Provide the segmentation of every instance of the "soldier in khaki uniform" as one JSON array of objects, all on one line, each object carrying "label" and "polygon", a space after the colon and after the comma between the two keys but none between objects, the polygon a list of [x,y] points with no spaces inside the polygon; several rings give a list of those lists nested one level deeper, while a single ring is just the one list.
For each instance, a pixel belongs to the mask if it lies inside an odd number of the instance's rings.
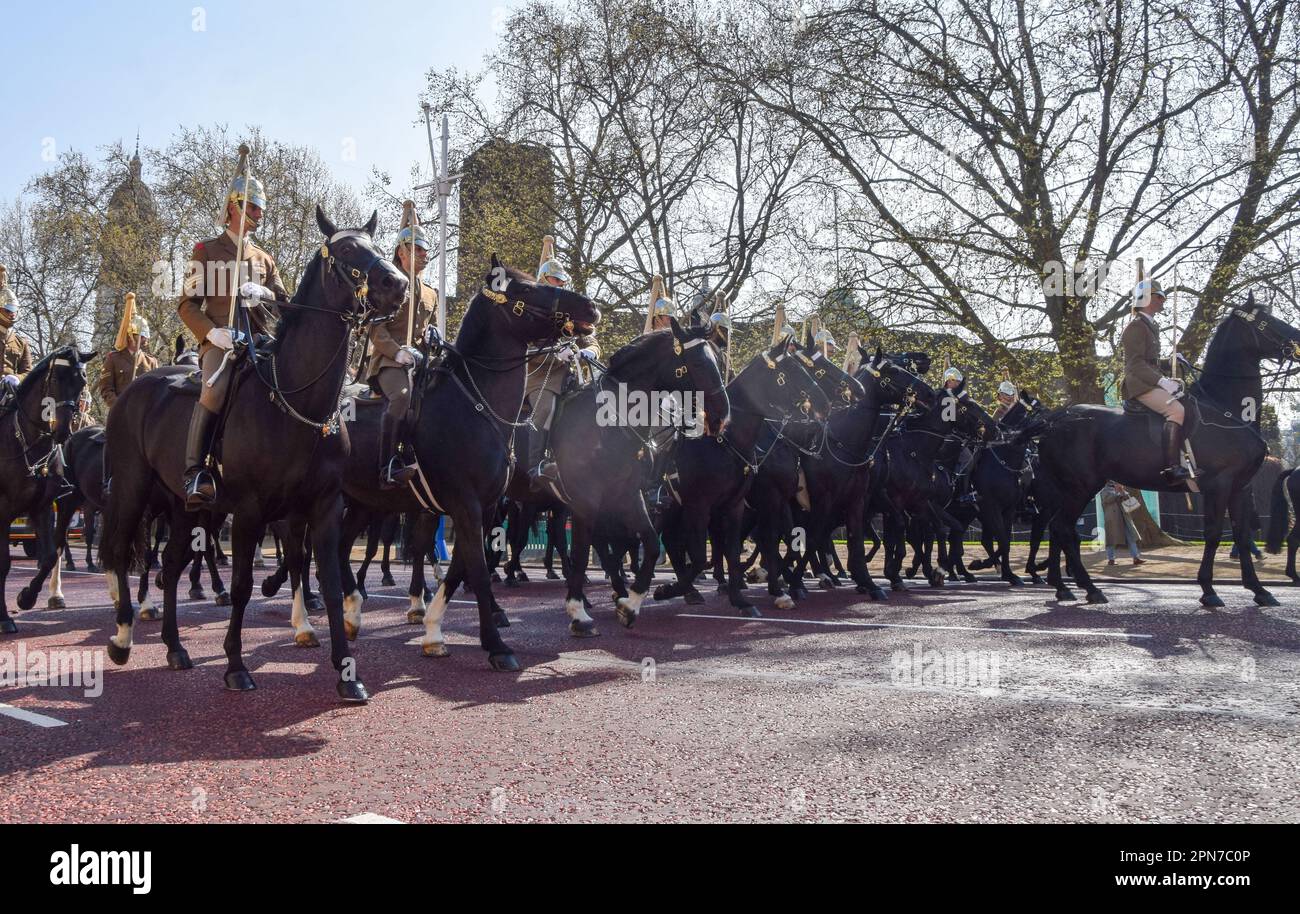
[{"label": "soldier in khaki uniform", "polygon": [[14,329],[18,311],[18,300],[8,285],[6,268],[0,264],[0,332],[3,332],[3,363],[1,372],[4,382],[11,387],[16,387],[18,383],[32,369],[33,359],[29,342]]},{"label": "soldier in khaki uniform", "polygon": [[[558,475],[554,462],[544,460],[555,403],[571,370],[571,363],[575,356],[572,348],[567,347],[556,352],[536,354],[529,360],[525,385],[525,398],[532,407],[531,421],[534,428],[530,436],[528,471],[531,492],[541,494],[548,490],[548,482],[558,482]],[[555,286],[568,287],[570,275],[555,258],[553,236],[547,235],[543,240],[542,256],[536,280]],[[598,359],[600,351],[594,333],[577,337],[577,358]]]},{"label": "soldier in khaki uniform", "polygon": [[1155,316],[1163,310],[1166,296],[1156,280],[1143,280],[1134,288],[1134,316],[1121,335],[1120,344],[1124,357],[1124,373],[1120,392],[1125,399],[1134,398],[1165,419],[1162,438],[1164,458],[1167,465],[1162,474],[1168,483],[1175,484],[1190,478],[1190,473],[1180,459],[1183,440],[1184,407],[1176,397],[1181,391],[1181,383],[1163,376],[1159,369],[1160,343]]},{"label": "soldier in khaki uniform", "polygon": [[[433,288],[421,280],[416,283],[420,294],[413,325],[413,337],[408,339],[407,330],[414,294],[409,294],[392,320],[374,325],[369,331],[370,353],[366,381],[379,388],[387,400],[387,409],[381,421],[380,454],[380,478],[382,488],[395,488],[408,484],[416,469],[399,451],[398,440],[401,424],[410,406],[411,398],[411,370],[423,356],[414,344],[422,338],[437,307],[437,296]],[[422,228],[408,226],[401,230],[393,260],[404,275],[411,275],[413,259],[414,272],[418,275],[427,265],[431,243]]]},{"label": "soldier in khaki uniform", "polygon": [[159,367],[159,361],[144,350],[145,342],[151,337],[147,320],[135,313],[135,294],[128,293],[124,312],[119,327],[114,350],[105,357],[96,390],[106,409],[110,409],[118,397],[136,377]]},{"label": "soldier in khaki uniform", "polygon": [[[178,308],[181,319],[200,343],[199,355],[202,378],[201,395],[193,413],[186,443],[186,471],[184,481],[187,510],[198,510],[211,504],[216,497],[215,481],[205,466],[212,428],[223,405],[231,372],[223,371],[216,384],[207,383],[222,364],[225,354],[234,349],[236,323],[230,317],[241,285],[250,281],[268,288],[278,302],[288,299],[272,256],[252,243],[250,236],[260,223],[267,201],[260,180],[250,177],[246,193],[243,174],[233,181],[226,200],[225,229],[220,235],[195,245]],[[268,313],[260,306],[247,310],[254,332],[268,332]],[[242,264],[236,264],[241,229],[241,214],[246,212]]]}]

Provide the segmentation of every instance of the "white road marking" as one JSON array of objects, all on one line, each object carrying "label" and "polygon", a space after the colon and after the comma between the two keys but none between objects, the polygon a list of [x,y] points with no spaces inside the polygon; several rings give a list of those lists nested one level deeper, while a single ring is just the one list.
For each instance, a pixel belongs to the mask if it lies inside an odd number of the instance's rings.
[{"label": "white road marking", "polygon": [[33,712],[4,703],[0,703],[0,715],[6,716],[44,728],[50,728],[67,726],[67,722],[45,715]]},{"label": "white road marking", "polygon": [[336,824],[406,824],[401,821],[374,813],[368,812],[340,820]]},{"label": "white road marking", "polygon": [[682,614],[677,617],[765,623],[801,624],[843,627],[885,628],[975,632],[1000,634],[1005,633],[1049,634],[1070,635],[1084,637],[1100,637],[1149,639],[1156,636],[1149,634],[1085,630],[1019,628],[999,628],[968,626],[891,623],[875,623],[847,620],[841,621],[780,618],[767,616],[751,619],[736,615]]}]

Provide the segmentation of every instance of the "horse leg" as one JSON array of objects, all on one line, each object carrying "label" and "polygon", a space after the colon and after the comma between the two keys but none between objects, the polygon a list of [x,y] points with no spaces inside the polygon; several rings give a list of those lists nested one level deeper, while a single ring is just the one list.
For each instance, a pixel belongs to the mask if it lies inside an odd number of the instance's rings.
[{"label": "horse leg", "polygon": [[[230,606],[230,597],[220,575],[216,559],[216,553],[220,532],[224,524],[224,518],[209,516],[207,527],[210,534],[202,556],[195,558],[195,566],[197,570],[201,559],[207,565],[215,606]],[[259,534],[256,544],[255,568],[256,558],[260,558],[262,538]],[[260,567],[265,567],[264,561]],[[264,533],[264,528],[259,533]]]},{"label": "horse leg", "polygon": [[[569,619],[569,631],[572,636],[582,638],[599,635],[595,622],[586,611],[587,603],[584,592],[594,532],[592,524],[575,512],[572,516],[572,541],[569,554],[564,610]],[[620,608],[616,611],[620,623],[629,628],[635,621],[636,615],[634,610],[630,616]],[[607,559],[602,550],[597,550],[604,567],[612,566],[614,562]],[[634,609],[639,609],[639,602]]]},{"label": "horse leg", "polygon": [[16,601],[20,609],[29,610],[35,605],[36,599],[43,588],[46,579],[59,563],[60,557],[55,547],[54,517],[53,502],[46,502],[30,513],[29,519],[35,532],[34,544],[36,548],[37,568],[34,576],[27,586],[21,590]]},{"label": "horse leg", "polygon": [[[354,588],[345,590],[345,594],[351,594],[352,589],[359,589],[364,595],[365,591],[365,580],[367,576],[369,567],[377,553],[379,545],[379,530],[380,522],[374,515],[370,515],[368,522],[365,526],[366,534],[366,543],[362,559],[353,576]],[[356,509],[350,506],[345,508],[345,516]],[[347,536],[341,536],[341,541],[348,540]],[[349,555],[352,544],[348,543]],[[354,537],[352,543],[356,542]]]},{"label": "horse leg", "polygon": [[1250,479],[1240,481],[1229,496],[1229,504],[1234,542],[1241,545],[1238,551],[1243,586],[1254,594],[1254,603],[1259,606],[1279,606],[1278,600],[1261,584],[1254,566],[1253,550],[1251,546],[1251,533],[1250,522],[1252,513]]},{"label": "horse leg", "polygon": [[[18,627],[11,617],[7,608],[7,602],[5,584],[11,565],[9,536],[0,536],[0,634],[14,634],[18,633]],[[4,531],[8,530],[12,523],[12,517],[3,517]]]},{"label": "horse leg", "polygon": [[[140,580],[137,595],[137,602],[139,606],[137,617],[139,621],[157,621],[162,616],[154,606],[149,594],[151,571],[155,566],[159,568],[153,580],[160,590],[162,586],[162,572],[156,557],[157,537],[151,537],[150,530],[147,528],[141,531],[143,537],[142,552],[148,556],[141,571]],[[159,536],[166,522],[160,517],[156,518],[157,526],[153,528]],[[173,536],[181,536],[167,529],[169,543]]]},{"label": "horse leg", "polygon": [[427,657],[445,657],[449,655],[441,625],[452,594],[463,579],[463,561],[453,549],[447,572],[430,602],[429,606],[422,619],[427,631],[422,642],[422,654]]},{"label": "horse leg", "polygon": [[[349,641],[355,637],[355,631],[349,631],[345,623],[342,586],[339,569],[339,529],[343,511],[343,497],[339,492],[318,501],[309,521],[312,551],[316,557],[316,568],[320,595],[323,599],[330,632],[332,665],[339,674],[336,690],[341,700],[351,703],[366,703],[370,696],[359,675],[355,659],[351,653]],[[308,568],[304,565],[303,572],[304,584]]]},{"label": "horse leg", "polygon": [[300,647],[314,648],[319,646],[318,636],[309,619],[309,606],[306,598],[308,567],[306,563],[305,551],[307,524],[304,518],[298,517],[289,519],[287,524],[288,534],[285,545],[285,562],[288,572],[292,594],[291,623],[294,630],[294,642]]},{"label": "horse leg", "polygon": [[[513,652],[500,637],[493,619],[493,605],[490,580],[484,547],[483,507],[471,503],[457,516],[453,514],[453,524],[457,533],[456,550],[457,559],[463,555],[463,566],[466,583],[473,589],[479,612],[480,644],[488,654],[490,666],[497,671],[516,672],[521,667]],[[429,622],[426,614],[426,644],[429,640]]]},{"label": "horse leg", "polygon": [[728,509],[723,517],[722,532],[728,578],[728,594],[731,605],[739,611],[742,616],[754,618],[760,617],[759,610],[743,595],[744,583],[744,573],[740,558],[745,505],[743,499],[737,499],[736,503]]},{"label": "horse leg", "polygon": [[255,539],[261,519],[244,515],[234,515],[232,519],[231,546],[231,612],[226,636],[223,645],[227,660],[227,669],[224,675],[225,688],[232,691],[251,691],[257,687],[243,660],[242,653],[242,630],[244,614],[252,592],[252,554],[255,547]]},{"label": "horse leg", "polygon": [[396,582],[391,573],[391,559],[393,544],[401,518],[399,514],[394,513],[389,515],[381,521],[380,527],[381,533],[381,540],[383,548],[381,562],[381,586],[395,586]]},{"label": "horse leg", "polygon": [[[192,560],[196,568],[205,546],[208,532],[203,526],[194,526],[193,538],[182,535],[187,523],[191,523],[195,515],[186,512],[179,501],[173,507],[168,539],[162,554],[162,579],[163,615],[162,638],[168,649],[167,658],[168,667],[173,670],[190,670],[193,665],[179,638],[177,612],[177,586],[184,569]],[[197,546],[199,550],[190,553],[191,544]]]},{"label": "horse leg", "polygon": [[347,505],[344,510],[339,532],[338,566],[342,591],[345,623],[350,620],[359,632],[361,613],[366,593],[359,578],[354,576],[351,565],[351,554],[353,546],[361,531],[368,526],[366,512],[357,505]]},{"label": "horse leg", "polygon": [[865,548],[865,530],[866,522],[865,513],[860,500],[862,496],[858,494],[850,498],[846,527],[848,560],[847,569],[855,583],[857,593],[870,595],[873,601],[887,600],[887,595],[883,589],[875,583],[870,573]]}]

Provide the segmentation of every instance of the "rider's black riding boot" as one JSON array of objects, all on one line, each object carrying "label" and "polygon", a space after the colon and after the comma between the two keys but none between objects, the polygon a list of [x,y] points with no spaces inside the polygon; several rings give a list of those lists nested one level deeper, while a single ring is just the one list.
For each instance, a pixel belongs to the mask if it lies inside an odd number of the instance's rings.
[{"label": "rider's black riding boot", "polygon": [[531,492],[535,494],[544,494],[550,491],[549,483],[559,481],[554,461],[545,461],[545,455],[549,431],[537,429],[531,433],[527,470]]},{"label": "rider's black riding boot", "polygon": [[398,438],[400,427],[400,419],[386,411],[381,420],[380,443],[380,476],[381,488],[394,489],[406,486],[415,475],[415,467],[406,461],[397,451]]},{"label": "rider's black riding boot", "polygon": [[184,479],[185,503],[186,510],[195,511],[209,507],[214,501],[216,496],[215,479],[204,465],[211,431],[217,416],[201,405],[196,404],[192,414],[186,444],[186,470]]},{"label": "rider's black riding boot", "polygon": [[1181,458],[1183,439],[1183,429],[1180,424],[1170,421],[1165,421],[1162,432],[1163,452],[1167,467],[1162,471],[1162,475],[1167,483],[1176,484],[1191,478],[1191,474],[1187,467],[1183,465]]}]

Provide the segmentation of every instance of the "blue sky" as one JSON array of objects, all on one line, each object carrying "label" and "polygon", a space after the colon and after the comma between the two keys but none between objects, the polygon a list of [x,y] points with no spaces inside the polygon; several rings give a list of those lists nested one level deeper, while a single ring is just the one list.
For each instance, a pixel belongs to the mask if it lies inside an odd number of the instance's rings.
[{"label": "blue sky", "polygon": [[[228,123],[236,130],[246,124],[259,124],[271,138],[316,147],[339,179],[361,188],[373,164],[390,172],[400,196],[412,162],[428,163],[424,127],[413,127],[425,73],[432,67],[474,68],[495,43],[496,30],[513,4],[508,0],[412,3],[278,0],[134,0],[131,4],[74,2],[5,4],[6,43],[0,98],[0,200],[12,200],[31,177],[51,166],[42,155],[74,148],[90,153],[118,139],[132,144],[137,127],[144,145],[163,146],[179,125]],[[355,161],[344,158],[345,140],[355,138]]]}]

